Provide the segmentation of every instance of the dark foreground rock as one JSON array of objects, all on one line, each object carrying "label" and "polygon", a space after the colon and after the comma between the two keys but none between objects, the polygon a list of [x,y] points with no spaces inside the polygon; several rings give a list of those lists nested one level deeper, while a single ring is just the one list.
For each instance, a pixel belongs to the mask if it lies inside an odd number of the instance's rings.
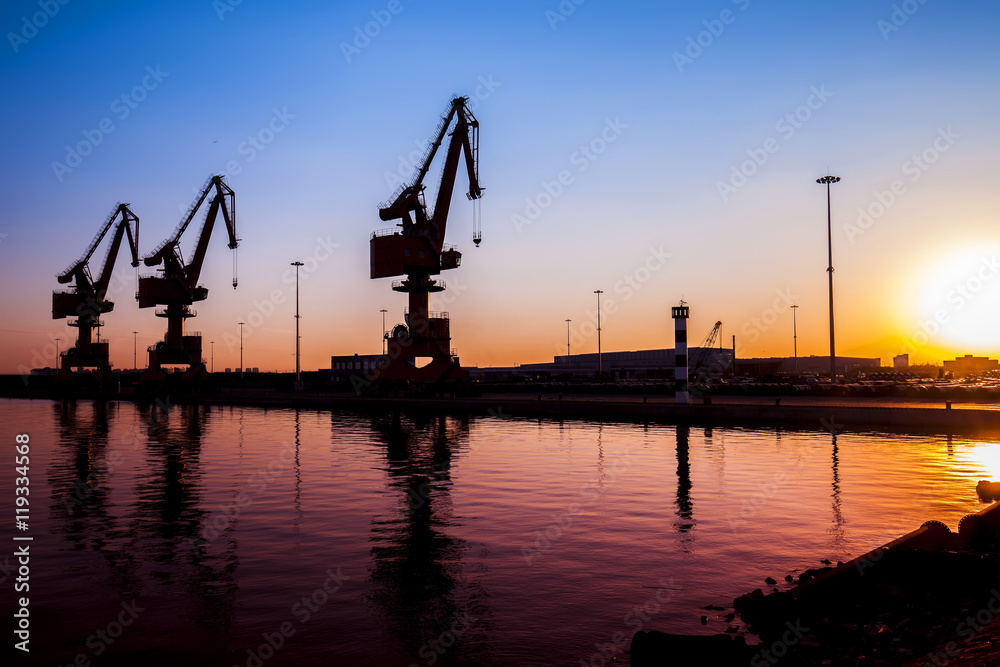
[{"label": "dark foreground rock", "polygon": [[930,521],[914,531],[837,567],[813,569],[789,590],[765,593],[760,588],[737,598],[733,605],[750,631],[761,639],[759,645],[746,647],[743,641],[723,636],[680,638],[662,633],[636,633],[630,658],[632,665],[750,665],[754,667],[769,665],[945,665],[960,662],[964,653],[993,654],[994,621],[1000,618],[1000,504],[995,504],[963,519],[956,533],[940,522]]}]

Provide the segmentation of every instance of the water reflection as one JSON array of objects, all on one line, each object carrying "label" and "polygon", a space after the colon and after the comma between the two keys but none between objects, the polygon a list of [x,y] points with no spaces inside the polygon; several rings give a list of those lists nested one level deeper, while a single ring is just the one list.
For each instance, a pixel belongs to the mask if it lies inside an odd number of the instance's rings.
[{"label": "water reflection", "polygon": [[[690,434],[690,426],[682,424],[676,426],[677,480],[676,514],[679,520],[674,523],[678,533],[685,534],[692,530],[696,524],[693,518],[693,503],[691,497],[692,484],[689,446]],[[691,541],[682,539],[681,544],[684,551],[690,551]]]},{"label": "water reflection", "polygon": [[842,512],[841,489],[841,484],[839,472],[840,459],[836,433],[831,434],[832,442],[832,503],[833,523],[830,529],[831,541],[831,547],[835,552],[847,552],[847,539],[845,526],[847,522]]},{"label": "water reflection", "polygon": [[[84,407],[72,401],[57,405],[61,457],[56,455],[50,468],[55,533],[63,535],[74,550],[101,553],[109,568],[108,587],[124,599],[161,595],[155,588],[162,587],[166,595],[176,595],[177,590],[196,603],[190,617],[199,629],[226,628],[231,625],[236,589],[235,573],[238,564],[234,539],[219,539],[210,549],[201,533],[206,516],[202,508],[199,460],[202,438],[209,411],[197,406],[151,407],[140,413],[138,421],[130,429],[124,424],[115,432],[125,434],[109,456],[109,438],[118,406],[96,401]],[[138,469],[133,502],[122,504],[129,491],[114,482],[129,478],[130,468]],[[210,633],[217,645],[219,635]]]},{"label": "water reflection", "polygon": [[404,420],[397,412],[388,416],[373,419],[371,425],[385,447],[389,488],[397,497],[397,507],[387,516],[373,517],[371,530],[372,556],[371,580],[375,586],[370,598],[386,618],[386,624],[411,661],[426,660],[428,664],[489,664],[487,635],[492,628],[492,616],[482,584],[485,568],[470,577],[463,577],[463,558],[472,546],[450,535],[450,529],[456,525],[451,498],[453,455],[468,446],[469,424],[467,420],[440,416]]}]

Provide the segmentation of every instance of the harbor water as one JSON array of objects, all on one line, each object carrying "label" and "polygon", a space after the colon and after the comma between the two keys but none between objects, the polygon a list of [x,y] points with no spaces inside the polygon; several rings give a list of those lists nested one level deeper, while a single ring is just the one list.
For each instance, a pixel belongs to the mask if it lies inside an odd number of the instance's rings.
[{"label": "harbor water", "polygon": [[[638,628],[701,633],[746,630],[725,615],[734,598],[774,579],[856,556],[935,518],[955,528],[961,517],[982,508],[974,490],[978,479],[1000,480],[1000,443],[989,439],[844,431],[830,424],[795,430],[512,418],[499,405],[482,415],[358,414],[336,411],[5,400],[0,403],[2,437],[10,454],[0,477],[13,516],[15,435],[30,435],[30,510],[25,530],[10,521],[7,535],[33,538],[30,543],[30,661],[35,664],[154,665],[598,665],[627,663],[628,641]],[[17,568],[11,547],[2,561],[8,602]]]}]

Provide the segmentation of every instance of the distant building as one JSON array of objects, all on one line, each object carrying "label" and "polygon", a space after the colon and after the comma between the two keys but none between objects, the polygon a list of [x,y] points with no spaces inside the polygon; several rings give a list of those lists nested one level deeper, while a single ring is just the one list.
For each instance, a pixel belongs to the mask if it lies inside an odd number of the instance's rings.
[{"label": "distant building", "polygon": [[[548,379],[571,378],[590,378],[597,375],[599,368],[611,377],[617,379],[674,379],[675,356],[673,348],[633,351],[605,352],[600,355],[593,353],[555,356],[552,362],[525,364],[507,367],[469,368],[471,378],[483,380],[504,380],[514,378]],[[723,349],[688,348],[689,370],[693,381],[695,368],[705,354],[702,375],[718,377],[732,369],[733,350]]]},{"label": "distant building", "polygon": [[[819,356],[811,355],[807,357],[782,357],[738,359],[736,363],[737,375],[755,377],[795,372],[804,373],[829,373],[830,363],[829,356]],[[836,366],[838,374],[842,374],[862,368],[879,368],[882,361],[878,358],[836,357]]]},{"label": "distant building", "polygon": [[956,376],[964,376],[992,371],[1000,369],[1000,361],[983,357],[974,357],[970,354],[963,357],[959,357],[952,361],[943,361],[943,369],[945,373],[949,372]]},{"label": "distant building", "polygon": [[369,355],[363,355],[356,354],[352,355],[331,356],[331,367],[334,380],[347,378],[353,375],[362,376],[371,376],[378,367],[383,363],[383,355],[379,354]]},{"label": "distant building", "polygon": [[897,355],[893,358],[893,367],[897,369],[904,369],[909,367],[909,354],[901,354]]}]

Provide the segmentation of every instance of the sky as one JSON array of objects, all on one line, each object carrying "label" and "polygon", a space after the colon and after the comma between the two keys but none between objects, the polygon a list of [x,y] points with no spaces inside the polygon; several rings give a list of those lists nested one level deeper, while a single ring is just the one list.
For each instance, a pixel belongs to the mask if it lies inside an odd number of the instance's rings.
[{"label": "sky", "polygon": [[[369,277],[368,235],[383,226],[376,209],[410,172],[453,95],[465,95],[480,124],[483,244],[474,248],[465,174],[460,170],[446,238],[463,250],[463,266],[442,275],[450,289],[434,297],[430,308],[450,312],[453,341],[464,365],[493,366],[546,361],[566,352],[567,318],[572,352],[596,352],[597,289],[601,299],[601,346],[604,351],[673,347],[670,305],[688,303],[692,346],[722,320],[722,339],[743,357],[791,356],[795,328],[799,355],[829,354],[826,190],[816,179],[829,173],[843,178],[830,189],[837,354],[881,358],[908,352],[911,363],[936,362],[962,354],[1000,355],[1000,193],[990,166],[1000,151],[1000,5],[985,1],[791,3],[750,0],[627,2],[580,0],[493,3],[401,0],[281,3],[247,0],[150,2],[6,1],[0,9],[0,80],[3,86],[0,180],[0,272],[7,287],[0,294],[0,373],[54,365],[56,340],[64,351],[77,332],[50,315],[55,276],[79,257],[117,202],[128,202],[140,220],[140,253],[146,255],[170,235],[210,174],[223,174],[237,195],[238,289],[232,289],[233,257],[220,224],[214,231],[201,281],[210,293],[186,328],[202,332],[216,369],[239,366],[241,320],[245,365],[266,370],[294,370],[295,280],[289,263],[299,260],[303,369],[330,368],[330,355],[380,353],[383,307],[388,327],[403,320],[406,296]],[[129,266],[127,245],[119,256],[101,336],[110,340],[113,366],[132,368],[133,343],[142,351],[164,336],[166,322],[135,302],[136,277],[154,270]],[[190,254],[202,214],[181,242]],[[90,264],[96,274],[105,253],[101,247]]]}]

